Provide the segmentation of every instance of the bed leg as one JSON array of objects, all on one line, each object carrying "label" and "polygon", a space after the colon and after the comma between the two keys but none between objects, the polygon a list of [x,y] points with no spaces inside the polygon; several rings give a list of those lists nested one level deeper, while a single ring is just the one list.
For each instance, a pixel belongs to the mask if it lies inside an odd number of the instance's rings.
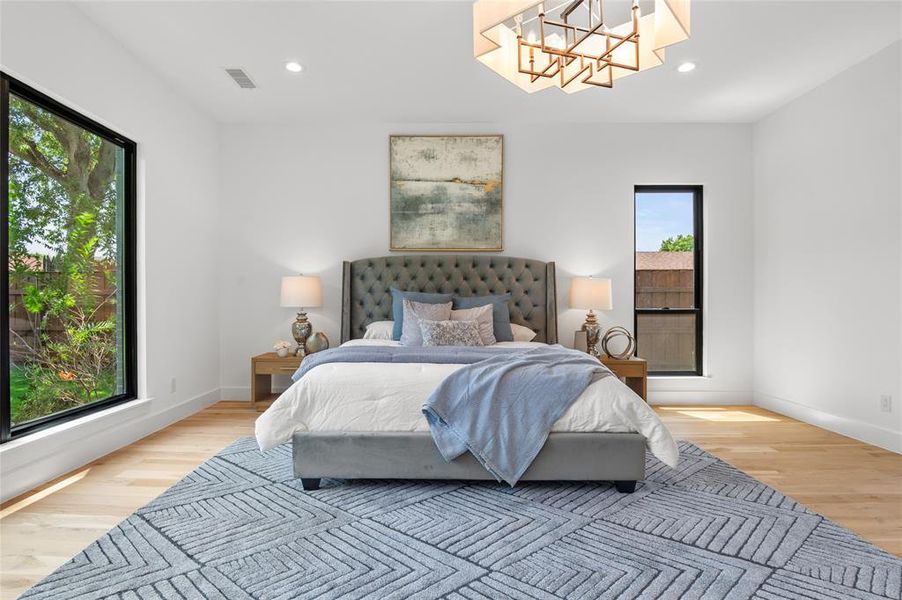
[{"label": "bed leg", "polygon": [[319,489],[321,480],[320,478],[301,478],[301,482],[304,490],[307,491],[311,491]]},{"label": "bed leg", "polygon": [[633,480],[628,481],[613,481],[614,485],[618,492],[623,493],[633,493],[635,490],[637,481]]}]

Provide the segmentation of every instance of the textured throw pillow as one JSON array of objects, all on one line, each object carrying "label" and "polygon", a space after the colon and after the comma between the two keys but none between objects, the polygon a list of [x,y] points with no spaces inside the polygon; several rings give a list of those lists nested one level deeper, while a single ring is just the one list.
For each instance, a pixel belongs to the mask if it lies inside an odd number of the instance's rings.
[{"label": "textured throw pillow", "polygon": [[459,297],[455,296],[453,299],[453,307],[455,310],[472,308],[487,305],[492,305],[493,309],[493,324],[494,336],[497,342],[506,341],[513,341],[513,336],[510,324],[510,314],[508,302],[511,298],[511,293],[501,295],[494,295],[474,297]]},{"label": "textured throw pillow", "polygon": [[513,342],[530,342],[537,336],[536,332],[529,328],[521,325],[512,323],[511,325],[513,336]]},{"label": "textured throw pillow", "polygon": [[393,321],[377,321],[371,323],[368,325],[364,334],[363,339],[382,340],[392,340],[392,335],[394,323]]},{"label": "textured throw pillow", "polygon": [[423,346],[481,346],[482,344],[479,332],[479,327],[477,321],[434,321],[421,319],[420,324]]},{"label": "textured throw pillow", "polygon": [[492,304],[473,308],[456,310],[451,310],[450,319],[453,321],[477,321],[479,332],[482,345],[488,346],[496,343],[493,327],[493,308]]},{"label": "textured throw pillow", "polygon": [[451,302],[436,304],[422,303],[403,299],[403,323],[400,341],[403,346],[422,346],[423,342],[421,334],[420,324],[421,320],[442,321],[449,320],[451,313]]},{"label": "textured throw pillow", "polygon": [[452,301],[452,294],[444,294],[420,292],[403,292],[391,286],[390,290],[392,297],[392,311],[394,323],[392,338],[394,340],[400,340],[402,331],[403,315],[403,299],[408,299],[416,302],[432,304],[441,304]]}]

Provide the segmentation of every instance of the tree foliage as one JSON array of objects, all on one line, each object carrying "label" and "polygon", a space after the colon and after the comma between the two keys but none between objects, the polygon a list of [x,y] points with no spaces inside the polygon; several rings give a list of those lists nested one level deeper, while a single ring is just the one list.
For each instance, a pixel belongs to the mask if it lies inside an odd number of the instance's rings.
[{"label": "tree foliage", "polygon": [[680,234],[676,236],[668,238],[661,242],[660,251],[680,252],[693,251],[694,249],[694,236],[691,234]]},{"label": "tree foliage", "polygon": [[14,399],[14,423],[102,398],[115,388],[116,346],[115,310],[108,310],[115,301],[115,293],[98,294],[97,276],[107,278],[111,289],[116,289],[116,219],[118,204],[117,168],[121,150],[116,145],[21,98],[11,95],[9,117],[10,178],[9,183],[9,258],[10,288],[22,290],[22,301],[31,330],[28,340],[13,330],[15,348],[26,358],[15,366],[23,372],[27,382],[21,397]]}]

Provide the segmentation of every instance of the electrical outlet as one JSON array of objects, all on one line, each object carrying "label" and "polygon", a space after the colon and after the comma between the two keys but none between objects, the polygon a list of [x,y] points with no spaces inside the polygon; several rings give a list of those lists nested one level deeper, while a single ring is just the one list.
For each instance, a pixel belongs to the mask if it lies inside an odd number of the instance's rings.
[{"label": "electrical outlet", "polygon": [[881,395],[880,400],[880,407],[882,412],[892,412],[892,395]]},{"label": "electrical outlet", "polygon": [[177,382],[175,377],[170,378],[170,393],[176,393],[177,386]]}]

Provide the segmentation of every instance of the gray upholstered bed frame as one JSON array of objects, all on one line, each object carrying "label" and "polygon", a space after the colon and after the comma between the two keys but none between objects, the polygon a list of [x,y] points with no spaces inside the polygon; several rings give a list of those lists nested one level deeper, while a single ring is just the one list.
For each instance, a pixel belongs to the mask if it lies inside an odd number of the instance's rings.
[{"label": "gray upholstered bed frame", "polygon": [[535,341],[553,344],[558,342],[556,303],[555,264],[551,262],[492,255],[398,255],[343,262],[341,342],[363,337],[367,327],[372,321],[392,320],[392,302],[390,287],[406,291],[448,293],[460,296],[476,296],[511,293],[510,308],[511,322],[531,328],[537,334]]},{"label": "gray upholstered bed frame", "polygon": [[[439,292],[465,296],[511,293],[510,309],[512,322],[531,328],[540,342],[558,343],[556,303],[555,263],[496,255],[398,255],[343,262],[341,342],[361,338],[370,322],[392,319],[391,287],[409,291]],[[427,432],[296,432],[293,437],[294,472],[302,481],[305,489],[317,489],[322,477],[352,479],[456,479],[491,480],[491,475],[468,453],[449,463],[444,461]],[[620,492],[631,492],[645,473],[645,437],[636,433],[559,433],[550,434],[547,442],[521,480],[546,480],[613,481]]]}]

